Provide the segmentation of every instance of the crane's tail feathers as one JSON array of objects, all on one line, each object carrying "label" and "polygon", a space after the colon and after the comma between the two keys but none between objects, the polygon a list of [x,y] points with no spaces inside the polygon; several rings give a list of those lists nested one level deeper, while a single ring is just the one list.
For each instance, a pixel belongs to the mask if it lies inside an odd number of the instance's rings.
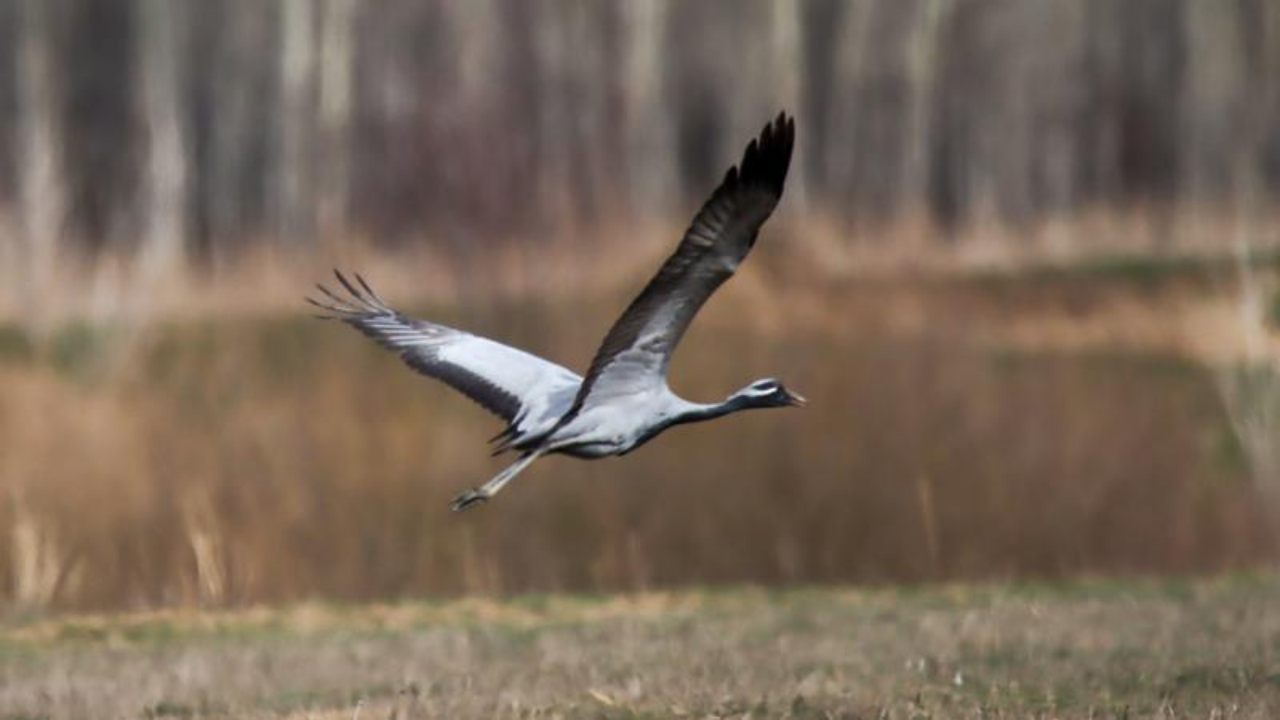
[{"label": "crane's tail feathers", "polygon": [[532,451],[526,453],[513,463],[504,469],[496,476],[478,488],[472,488],[461,494],[451,503],[451,509],[456,512],[464,510],[472,506],[489,500],[537,458],[542,455],[544,451]]},{"label": "crane's tail feathers", "polygon": [[517,426],[518,421],[513,420],[499,433],[488,440],[489,444],[497,444],[491,455],[496,456],[505,452],[511,448],[511,442],[519,433]]}]

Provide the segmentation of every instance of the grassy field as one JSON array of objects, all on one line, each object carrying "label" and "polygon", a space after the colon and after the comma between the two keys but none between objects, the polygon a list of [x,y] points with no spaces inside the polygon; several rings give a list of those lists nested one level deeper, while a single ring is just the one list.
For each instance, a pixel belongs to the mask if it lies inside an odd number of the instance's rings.
[{"label": "grassy field", "polygon": [[0,715],[7,717],[299,717],[336,718],[543,716],[638,717],[692,716],[889,717],[1276,717],[1280,707],[1280,576],[1248,575],[1205,580],[1083,581],[1066,584],[968,585],[881,589],[728,589],[612,596],[543,595],[497,601],[477,599],[356,606],[303,605],[281,610],[73,617],[11,621],[0,628]]}]

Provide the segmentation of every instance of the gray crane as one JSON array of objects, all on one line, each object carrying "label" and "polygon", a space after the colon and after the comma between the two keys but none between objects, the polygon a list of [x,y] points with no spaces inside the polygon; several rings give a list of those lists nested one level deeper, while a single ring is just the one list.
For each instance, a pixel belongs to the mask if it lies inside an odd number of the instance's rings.
[{"label": "gray crane", "polygon": [[713,419],[739,410],[804,405],[806,401],[773,378],[756,380],[719,403],[694,403],[678,397],[666,384],[671,357],[696,313],[717,288],[733,275],[756,241],[758,232],[781,198],[794,144],[794,120],[782,113],[748,144],[740,164],[731,169],[694,218],[678,247],[610,329],[583,378],[564,367],[518,349],[459,330],[404,315],[386,304],[357,273],[353,281],[338,271],[334,273],[345,295],[318,284],[322,297],[306,299],[326,312],[325,318],[342,320],[396,353],[412,368],[451,386],[507,422],[507,428],[495,438],[495,454],[512,450],[520,457],[485,484],[462,493],[451,503],[455,512],[489,500],[539,456],[556,453],[590,459],[626,454],[674,425]]}]

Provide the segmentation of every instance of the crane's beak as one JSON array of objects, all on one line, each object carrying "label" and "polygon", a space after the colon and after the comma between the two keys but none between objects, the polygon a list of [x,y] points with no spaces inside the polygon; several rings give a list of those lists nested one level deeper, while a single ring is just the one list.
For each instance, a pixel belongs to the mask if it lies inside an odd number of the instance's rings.
[{"label": "crane's beak", "polygon": [[796,393],[788,391],[788,405],[795,407],[805,407],[808,402],[806,398]]}]

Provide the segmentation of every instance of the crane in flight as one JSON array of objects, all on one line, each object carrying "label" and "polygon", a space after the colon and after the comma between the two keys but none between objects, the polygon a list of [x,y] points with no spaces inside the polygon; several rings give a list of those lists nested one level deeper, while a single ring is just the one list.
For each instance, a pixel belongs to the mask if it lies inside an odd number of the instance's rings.
[{"label": "crane in flight", "polygon": [[730,278],[754,245],[760,229],[781,198],[794,146],[794,120],[781,112],[746,148],[740,164],[731,168],[695,216],[676,249],[607,333],[584,377],[560,365],[508,345],[439,324],[406,316],[385,303],[358,274],[352,279],[335,270],[339,291],[316,285],[322,296],[306,300],[327,312],[323,317],[341,320],[397,353],[412,369],[450,385],[508,423],[495,439],[495,454],[512,450],[519,458],[486,483],[461,494],[451,504],[456,512],[490,499],[538,457],[556,453],[590,459],[626,454],[674,425],[708,420],[741,410],[805,405],[805,399],[771,378],[756,380],[716,404],[692,402],[677,396],[666,383],[672,354],[697,312],[720,285]]}]

